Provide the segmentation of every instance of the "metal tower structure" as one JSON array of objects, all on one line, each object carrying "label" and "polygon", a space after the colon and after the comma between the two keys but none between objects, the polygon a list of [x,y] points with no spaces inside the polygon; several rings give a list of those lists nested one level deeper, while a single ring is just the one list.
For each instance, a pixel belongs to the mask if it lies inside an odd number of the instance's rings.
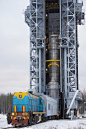
[{"label": "metal tower structure", "polygon": [[78,46],[77,25],[81,25],[82,24],[82,20],[84,20],[84,12],[82,12],[82,10],[83,2],[79,3],[78,0],[30,0],[30,4],[27,8],[25,12],[25,21],[28,25],[30,28],[30,89],[35,88],[36,93],[45,93],[50,96],[58,100],[58,108],[59,112],[63,118],[67,116],[66,115],[67,109],[74,109],[72,110],[78,109],[78,100],[77,93],[79,97],[79,94],[81,94],[76,91],[80,88],[78,88]]},{"label": "metal tower structure", "polygon": [[45,4],[44,0],[30,0],[30,6],[28,6],[26,11],[25,12],[25,22],[29,25],[30,29],[30,88],[35,88],[36,92],[41,92],[39,93],[43,92],[44,94],[45,90],[45,69],[46,71],[45,64],[45,10],[44,12],[45,8]]},{"label": "metal tower structure", "polygon": [[[60,80],[61,90],[63,93],[64,103],[63,107],[64,105],[65,112],[66,114],[66,109],[68,109],[71,102],[75,93],[78,89],[78,52],[77,54],[78,50],[77,31],[77,25],[81,24],[82,19],[84,19],[84,13],[82,13],[82,8],[83,4],[78,2],[77,0],[64,0],[60,1],[60,14],[61,18],[60,29],[60,50],[61,56],[60,54],[60,59],[62,62],[60,64],[60,70],[61,74],[60,75]],[[74,106],[71,107],[79,109],[78,108],[78,103],[76,100],[75,103],[76,106],[72,105]],[[64,115],[66,115],[65,113]]]}]

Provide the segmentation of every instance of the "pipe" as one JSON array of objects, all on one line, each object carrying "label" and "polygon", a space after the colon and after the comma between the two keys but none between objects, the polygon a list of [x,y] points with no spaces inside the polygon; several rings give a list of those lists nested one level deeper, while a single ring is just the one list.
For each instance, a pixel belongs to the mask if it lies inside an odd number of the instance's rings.
[{"label": "pipe", "polygon": [[68,115],[71,108],[75,99],[77,94],[78,94],[79,90],[76,90],[75,94],[72,100],[68,110],[67,111],[66,115]]},{"label": "pipe", "polygon": [[39,49],[39,93],[41,93],[41,49]]}]

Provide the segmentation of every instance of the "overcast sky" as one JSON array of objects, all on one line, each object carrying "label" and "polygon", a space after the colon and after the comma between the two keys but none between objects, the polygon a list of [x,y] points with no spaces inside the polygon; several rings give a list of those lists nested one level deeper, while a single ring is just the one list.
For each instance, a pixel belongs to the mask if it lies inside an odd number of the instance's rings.
[{"label": "overcast sky", "polygon": [[[24,13],[23,15],[24,11],[25,10],[29,3],[29,0],[0,0],[0,93],[5,93],[12,92],[12,93],[16,92],[20,92],[27,91],[27,90],[29,87],[29,62],[29,28],[25,22]],[[84,26],[80,26],[78,35],[79,37],[79,46],[80,44],[79,53],[79,79],[80,84],[79,88],[83,90],[86,86],[86,23]],[[84,6],[84,10],[86,7],[86,0],[83,0]]]}]

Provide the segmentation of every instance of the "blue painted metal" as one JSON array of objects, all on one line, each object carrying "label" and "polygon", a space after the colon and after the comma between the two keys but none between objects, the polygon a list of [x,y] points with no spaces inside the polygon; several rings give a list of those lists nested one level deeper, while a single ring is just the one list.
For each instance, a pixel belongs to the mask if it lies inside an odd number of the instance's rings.
[{"label": "blue painted metal", "polygon": [[22,106],[25,106],[25,112],[31,111],[34,112],[43,112],[44,108],[45,108],[44,104],[44,100],[40,97],[37,97],[37,98],[30,95],[32,94],[28,93],[28,96],[24,96],[24,98],[22,99],[18,99],[17,96],[13,96],[13,110],[12,110],[14,113],[14,106],[17,106],[17,112],[22,112]]}]

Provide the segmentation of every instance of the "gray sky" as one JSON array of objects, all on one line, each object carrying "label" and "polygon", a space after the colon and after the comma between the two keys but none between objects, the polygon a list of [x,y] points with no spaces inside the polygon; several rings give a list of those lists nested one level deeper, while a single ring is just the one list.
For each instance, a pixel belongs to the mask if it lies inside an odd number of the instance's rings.
[{"label": "gray sky", "polygon": [[[18,92],[22,92],[28,89],[29,87],[29,28],[25,22],[24,20],[25,20],[23,12],[25,12],[22,10],[25,10],[29,3],[29,0],[0,0],[0,93],[4,93],[13,92],[11,93]],[[85,76],[86,78],[86,60],[85,56],[86,52],[86,45],[85,41],[86,37],[86,25],[79,27],[79,42],[80,46],[79,51],[79,76],[80,84],[79,88],[83,90],[85,87],[86,81]],[[83,0],[84,6],[83,8],[85,9],[86,7],[86,0]]]},{"label": "gray sky", "polygon": [[27,90],[29,86],[29,29],[26,23],[24,22],[25,20],[23,12],[23,10],[25,10],[28,4],[28,0],[0,0],[0,92],[6,93],[10,92],[14,92],[23,91]]}]

